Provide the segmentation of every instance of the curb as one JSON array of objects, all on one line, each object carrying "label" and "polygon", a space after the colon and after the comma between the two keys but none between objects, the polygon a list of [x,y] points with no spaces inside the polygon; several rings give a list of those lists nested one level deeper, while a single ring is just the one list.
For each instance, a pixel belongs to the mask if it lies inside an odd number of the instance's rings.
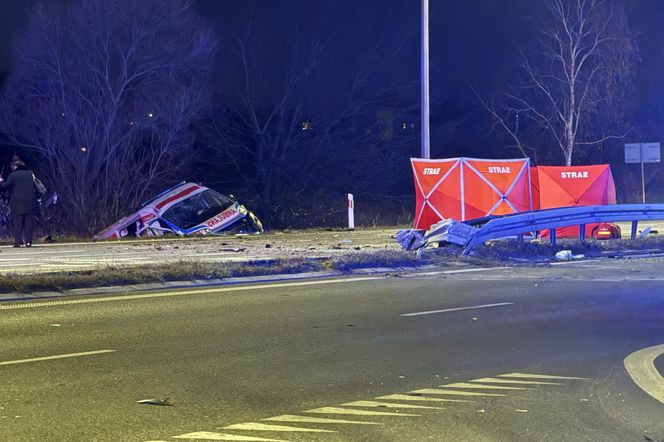
[{"label": "curb", "polygon": [[168,282],[102,287],[72,289],[61,291],[49,291],[26,293],[0,293],[0,302],[26,301],[77,296],[90,296],[127,294],[129,293],[179,289],[225,286],[300,280],[330,278],[345,276],[360,276],[387,273],[407,272],[412,273],[429,271],[441,268],[434,265],[426,265],[414,267],[382,267],[358,269],[345,272],[337,271],[306,272],[304,273],[267,275],[207,280],[175,281]]}]

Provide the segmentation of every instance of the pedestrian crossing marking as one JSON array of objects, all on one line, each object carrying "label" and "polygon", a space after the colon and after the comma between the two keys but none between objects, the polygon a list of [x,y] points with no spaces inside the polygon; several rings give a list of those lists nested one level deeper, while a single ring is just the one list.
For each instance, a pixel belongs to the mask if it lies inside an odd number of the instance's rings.
[{"label": "pedestrian crossing marking", "polygon": [[421,415],[414,414],[391,412],[377,411],[361,410],[345,408],[333,407],[323,407],[304,411],[308,413],[331,414],[342,414],[355,415],[378,416],[393,416],[414,417],[418,417]]},{"label": "pedestrian crossing marking", "polygon": [[[540,385],[564,386],[566,384],[554,381],[572,380],[590,380],[589,378],[513,372],[490,377],[473,379],[466,382],[459,382],[441,385],[436,388],[429,388],[411,391],[406,393],[383,395],[370,400],[362,400],[344,403],[337,406],[323,407],[303,411],[302,413],[378,417],[420,417],[419,413],[413,415],[412,410],[424,409],[442,410],[443,407],[413,404],[418,401],[437,405],[445,402],[474,403],[473,399],[481,397],[508,397],[504,392],[528,390]],[[257,422],[244,422],[219,428],[224,430],[265,431],[303,433],[338,433],[333,430],[280,425]],[[313,424],[384,425],[383,423],[301,415],[282,415],[260,419],[262,421]],[[172,437],[178,439],[186,439],[259,442],[289,442],[284,440],[203,431]],[[465,391],[462,389],[475,390],[498,390],[501,392]],[[443,396],[460,396],[464,399],[452,399]],[[365,408],[384,408],[386,411],[370,410]],[[398,409],[404,409],[409,412],[401,413]]]},{"label": "pedestrian crossing marking", "polygon": [[245,423],[242,423],[225,426],[220,429],[227,430],[240,430],[263,431],[288,432],[306,432],[329,433],[335,433],[336,431],[320,429],[314,429],[297,427],[278,425],[274,425],[252,422]]},{"label": "pedestrian crossing marking", "polygon": [[340,404],[343,406],[368,407],[374,407],[395,408],[418,409],[443,409],[442,407],[438,407],[419,405],[409,404],[389,403],[374,401],[368,401],[362,400],[348,403]]},{"label": "pedestrian crossing marking", "polygon": [[209,432],[202,431],[204,432],[196,432],[172,437],[178,439],[194,439],[226,441],[235,441],[258,442],[288,442],[287,440],[262,438],[249,436],[243,436],[230,434]]},{"label": "pedestrian crossing marking", "polygon": [[309,423],[332,424],[346,424],[369,425],[383,425],[382,423],[362,421],[357,421],[340,419],[322,418],[304,416],[292,415],[282,415],[280,416],[270,417],[261,420],[270,421],[282,422]]},{"label": "pedestrian crossing marking", "polygon": [[440,402],[444,402],[471,403],[475,401],[457,399],[451,399],[432,397],[423,396],[419,395],[397,394],[390,394],[392,395],[381,396],[374,399],[396,400],[413,401]]},{"label": "pedestrian crossing marking", "polygon": [[409,392],[412,393],[430,394],[441,395],[447,395],[470,396],[477,396],[500,397],[504,397],[508,395],[504,394],[494,393],[476,392],[472,392],[457,390],[433,389],[422,389]]},{"label": "pedestrian crossing marking", "polygon": [[519,378],[524,378],[545,379],[549,379],[556,380],[554,379],[563,380],[589,380],[589,378],[577,377],[562,376],[548,375],[539,374],[519,373],[510,373],[506,374],[502,374],[498,377]]},{"label": "pedestrian crossing marking", "polygon": [[528,389],[524,387],[504,386],[499,386],[476,384],[460,382],[456,383],[441,385],[438,387],[443,388],[457,388],[478,389],[482,389],[515,390],[524,390]]},{"label": "pedestrian crossing marking", "polygon": [[481,378],[479,379],[470,380],[469,382],[488,383],[511,384],[537,385],[563,385],[565,384],[553,382],[536,381],[518,380],[511,379],[489,378]]}]

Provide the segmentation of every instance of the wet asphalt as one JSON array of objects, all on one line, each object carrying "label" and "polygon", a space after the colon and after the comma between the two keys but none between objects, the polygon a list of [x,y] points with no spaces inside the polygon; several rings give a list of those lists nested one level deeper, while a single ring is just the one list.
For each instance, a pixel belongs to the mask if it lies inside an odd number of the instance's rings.
[{"label": "wet asphalt", "polygon": [[[664,260],[642,260],[530,268],[328,279],[228,287],[61,299],[0,304],[0,441],[174,441],[179,440],[366,441],[623,441],[664,440],[664,405],[638,385],[623,363],[632,352],[664,345],[664,279],[660,275]],[[664,356],[653,359],[656,372],[664,375]],[[163,405],[138,403],[152,398]]]}]

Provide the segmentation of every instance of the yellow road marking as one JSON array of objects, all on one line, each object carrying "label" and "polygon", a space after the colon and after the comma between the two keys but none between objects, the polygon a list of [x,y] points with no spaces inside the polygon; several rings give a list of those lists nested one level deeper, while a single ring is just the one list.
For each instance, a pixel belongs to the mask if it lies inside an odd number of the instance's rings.
[{"label": "yellow road marking", "polygon": [[115,352],[117,350],[97,350],[99,351],[94,351],[74,353],[42,357],[33,358],[17,360],[0,362],[0,366],[5,365],[12,365],[33,362],[59,359],[70,358],[85,356]]},{"label": "yellow road marking", "polygon": [[549,375],[538,374],[520,373],[510,373],[506,374],[502,374],[498,377],[519,378],[524,378],[545,379],[549,379],[556,380],[554,379],[563,380],[589,380],[588,378],[578,377],[561,376]]},{"label": "yellow road marking", "polygon": [[632,379],[642,390],[655,399],[664,404],[664,378],[660,373],[654,363],[655,360],[664,353],[664,345],[655,346],[639,350],[631,354],[625,358],[624,363],[625,368]]},{"label": "yellow road marking", "polygon": [[434,389],[421,389],[410,392],[411,393],[431,394],[440,395],[447,395],[470,396],[477,396],[500,397],[504,397],[508,395],[503,394],[492,393],[476,392],[471,392],[456,390]]},{"label": "yellow road marking", "polygon": [[226,430],[239,430],[262,431],[287,432],[307,432],[330,433],[334,433],[337,431],[318,429],[313,429],[279,425],[274,425],[252,422],[248,422],[246,423],[242,423],[225,426],[220,428]]},{"label": "yellow road marking", "polygon": [[403,408],[410,409],[443,409],[440,407],[426,406],[409,404],[389,403],[374,401],[370,401],[362,400],[348,403],[340,404],[343,406],[368,407],[391,408],[395,408],[399,409]]},{"label": "yellow road marking", "polygon": [[510,379],[488,378],[481,378],[479,379],[470,380],[469,382],[488,383],[511,384],[537,385],[565,385],[561,383],[538,381],[514,380]]},{"label": "yellow road marking", "polygon": [[323,407],[315,409],[307,410],[305,412],[309,413],[330,414],[364,415],[369,416],[392,416],[415,417],[419,417],[419,415],[413,414],[404,413],[388,412],[377,411],[361,410],[344,408],[334,407]]},{"label": "yellow road marking", "polygon": [[33,308],[96,303],[118,301],[171,297],[214,294],[228,292],[236,292],[268,289],[273,290],[281,288],[320,285],[336,284],[371,281],[386,279],[383,277],[360,277],[356,278],[348,278],[328,280],[312,281],[305,281],[274,284],[265,284],[246,286],[236,286],[216,288],[169,291],[154,292],[130,295],[106,296],[99,296],[90,298],[57,300],[49,301],[24,303],[4,304],[0,305],[0,310],[9,310]]},{"label": "yellow road marking", "polygon": [[397,394],[392,394],[390,395],[382,396],[375,398],[378,399],[394,400],[415,401],[442,402],[449,402],[470,403],[475,402],[470,400],[450,399],[440,398],[434,397],[430,397],[417,395]]},{"label": "yellow road marking", "polygon": [[479,389],[489,389],[510,390],[526,390],[527,388],[522,387],[506,386],[502,386],[488,385],[459,382],[459,383],[444,384],[439,386],[441,388],[456,388]]},{"label": "yellow road marking", "polygon": [[173,438],[180,439],[195,439],[210,440],[233,441],[244,441],[267,442],[289,442],[281,439],[271,439],[247,436],[243,436],[228,434],[209,432],[200,432],[190,433],[178,436],[173,436]]},{"label": "yellow road marking", "polygon": [[270,417],[261,420],[283,422],[317,423],[324,424],[347,424],[370,425],[383,425],[382,423],[359,421],[348,420],[340,419],[320,418],[303,416],[293,415],[280,415],[282,416]]}]

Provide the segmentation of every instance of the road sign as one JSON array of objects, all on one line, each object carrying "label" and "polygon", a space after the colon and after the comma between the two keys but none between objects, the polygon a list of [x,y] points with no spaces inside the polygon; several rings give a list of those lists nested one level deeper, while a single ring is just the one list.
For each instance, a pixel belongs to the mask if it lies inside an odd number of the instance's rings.
[{"label": "road sign", "polygon": [[625,163],[656,163],[660,162],[660,143],[629,143],[625,145]]},{"label": "road sign", "polygon": [[646,204],[644,170],[644,163],[660,163],[660,143],[627,143],[625,146],[625,163],[640,163],[641,167],[642,195],[643,204]]},{"label": "road sign", "polygon": [[643,143],[642,145],[643,151],[642,155],[644,163],[660,163],[660,143]]}]

